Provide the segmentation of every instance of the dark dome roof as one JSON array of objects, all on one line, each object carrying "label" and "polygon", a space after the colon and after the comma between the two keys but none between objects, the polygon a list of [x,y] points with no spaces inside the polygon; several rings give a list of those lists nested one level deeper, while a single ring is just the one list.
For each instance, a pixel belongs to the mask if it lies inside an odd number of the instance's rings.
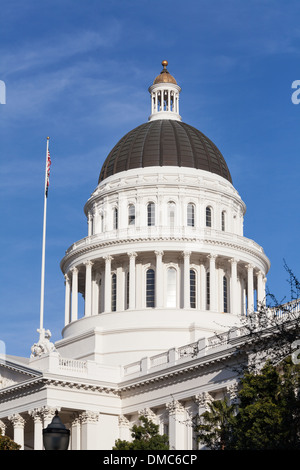
[{"label": "dark dome roof", "polygon": [[99,183],[108,177],[117,173],[127,170],[155,166],[169,166],[186,167],[205,170],[219,175],[232,183],[230,172],[222,155],[213,142],[197,129],[180,121],[163,119],[150,121],[139,126],[127,133],[115,146],[111,151],[105,161],[102,167],[99,178]]}]

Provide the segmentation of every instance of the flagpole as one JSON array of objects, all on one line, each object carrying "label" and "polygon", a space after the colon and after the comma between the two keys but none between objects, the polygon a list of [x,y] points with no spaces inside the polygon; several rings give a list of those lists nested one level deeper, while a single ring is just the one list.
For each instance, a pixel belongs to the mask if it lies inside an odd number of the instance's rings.
[{"label": "flagpole", "polygon": [[48,164],[49,142],[50,137],[47,137],[46,155],[45,178],[44,202],[44,206],[43,229],[42,252],[41,278],[41,286],[40,309],[40,333],[43,329],[44,311],[44,294],[45,272],[45,255],[46,233],[46,217],[47,207],[48,175],[49,177],[48,168]]}]

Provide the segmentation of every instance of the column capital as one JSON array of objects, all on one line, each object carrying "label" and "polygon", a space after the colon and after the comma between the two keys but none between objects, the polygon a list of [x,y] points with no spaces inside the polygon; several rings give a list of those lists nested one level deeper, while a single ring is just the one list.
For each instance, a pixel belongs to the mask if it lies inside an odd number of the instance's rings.
[{"label": "column capital", "polygon": [[163,256],[164,254],[164,252],[159,250],[158,251],[154,251],[154,252],[157,257],[159,256]]},{"label": "column capital", "polygon": [[74,275],[78,273],[78,269],[75,265],[74,267],[69,270],[73,273],[71,274],[75,274]]},{"label": "column capital", "polygon": [[254,265],[250,263],[244,266],[249,270],[247,271],[249,271],[254,269]]},{"label": "column capital", "polygon": [[90,260],[86,260],[83,264],[87,267],[91,267],[95,264]]},{"label": "column capital", "polygon": [[177,413],[183,413],[185,410],[184,406],[177,400],[173,400],[173,401],[166,404],[166,407],[169,412],[170,415],[173,415]]},{"label": "column capital", "polygon": [[64,275],[65,283],[69,283],[70,282],[70,278],[68,273],[65,273]]},{"label": "column capital", "polygon": [[228,260],[230,261],[229,262],[232,264],[235,264],[233,263],[237,264],[240,260],[237,258],[232,258]]},{"label": "column capital", "polygon": [[95,423],[99,421],[99,413],[91,411],[85,411],[80,414],[81,424],[91,423]]},{"label": "column capital", "polygon": [[106,255],[102,257],[104,258],[102,259],[104,259],[106,263],[111,262],[113,259],[114,258],[110,255]]},{"label": "column capital", "polygon": [[20,414],[16,413],[8,417],[8,418],[12,423],[14,427],[18,427],[23,428],[25,425],[25,420]]},{"label": "column capital", "polygon": [[213,398],[210,394],[209,392],[203,392],[195,396],[195,400],[199,407],[204,408],[207,410],[209,410],[209,404],[213,402]]},{"label": "column capital", "polygon": [[135,252],[128,252],[127,254],[131,259],[136,257],[139,255]]},{"label": "column capital", "polygon": [[184,251],[183,250],[182,255],[184,258],[189,258],[190,257],[192,252],[190,251]]},{"label": "column capital", "polygon": [[207,258],[210,260],[214,260],[219,256],[216,254],[211,254],[213,253],[209,254],[208,253]]},{"label": "column capital", "polygon": [[119,415],[118,418],[118,423],[120,427],[124,427],[128,428],[130,427],[130,423],[128,419],[123,415]]}]

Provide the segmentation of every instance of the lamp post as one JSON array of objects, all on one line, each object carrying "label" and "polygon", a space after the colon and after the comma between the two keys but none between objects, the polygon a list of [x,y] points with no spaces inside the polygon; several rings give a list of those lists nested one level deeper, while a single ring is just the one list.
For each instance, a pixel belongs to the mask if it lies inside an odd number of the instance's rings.
[{"label": "lamp post", "polygon": [[59,416],[58,417],[58,412],[56,409],[55,415],[51,423],[46,427],[48,428],[43,429],[43,443],[46,450],[67,450],[68,448],[70,434],[70,430],[66,429]]}]

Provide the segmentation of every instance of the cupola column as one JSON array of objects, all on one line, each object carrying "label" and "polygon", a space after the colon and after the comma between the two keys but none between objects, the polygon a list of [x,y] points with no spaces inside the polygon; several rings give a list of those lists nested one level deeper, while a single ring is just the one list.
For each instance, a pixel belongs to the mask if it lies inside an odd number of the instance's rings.
[{"label": "cupola column", "polygon": [[253,265],[250,264],[246,266],[247,268],[247,313],[253,313],[254,309],[254,291],[253,272]]},{"label": "cupola column", "polygon": [[136,277],[135,270],[136,272],[135,261],[136,256],[137,258],[137,253],[133,252],[134,253],[128,253],[129,259],[129,309],[135,309],[136,301]]},{"label": "cupola column", "polygon": [[70,279],[68,275],[69,274],[65,274],[65,316],[65,327],[70,321],[70,294],[71,290],[70,285]]},{"label": "cupola column", "polygon": [[78,318],[78,269],[75,267],[71,269],[72,275],[72,306],[71,317],[71,321],[76,321]]},{"label": "cupola column", "polygon": [[264,279],[263,279],[264,277],[262,271],[258,271],[257,276],[257,301],[260,306],[261,306],[264,304],[265,298]]},{"label": "cupola column", "polygon": [[92,304],[92,269],[93,263],[90,261],[88,261],[84,263],[86,267],[85,289],[85,316],[91,316]]},{"label": "cupola column", "polygon": [[230,260],[231,265],[231,269],[230,298],[230,313],[236,314],[240,313],[238,312],[237,301],[237,294],[238,290],[237,283],[237,266],[238,260],[234,258]]},{"label": "cupola column", "polygon": [[191,252],[183,252],[184,262],[184,308],[186,309],[190,308],[190,258]]},{"label": "cupola column", "polygon": [[111,262],[113,258],[109,255],[108,255],[104,257],[105,263],[105,283],[104,304],[104,311],[106,312],[110,312],[111,310],[111,284],[112,280],[111,279]]},{"label": "cupola column", "polygon": [[163,307],[163,264],[162,259],[164,252],[162,251],[155,251],[156,259],[156,279],[155,286],[156,300],[155,305],[158,309]]},{"label": "cupola column", "polygon": [[217,311],[217,302],[216,281],[216,268],[215,264],[217,256],[217,255],[212,254],[208,256],[209,260],[210,283],[210,310],[213,311]]}]

